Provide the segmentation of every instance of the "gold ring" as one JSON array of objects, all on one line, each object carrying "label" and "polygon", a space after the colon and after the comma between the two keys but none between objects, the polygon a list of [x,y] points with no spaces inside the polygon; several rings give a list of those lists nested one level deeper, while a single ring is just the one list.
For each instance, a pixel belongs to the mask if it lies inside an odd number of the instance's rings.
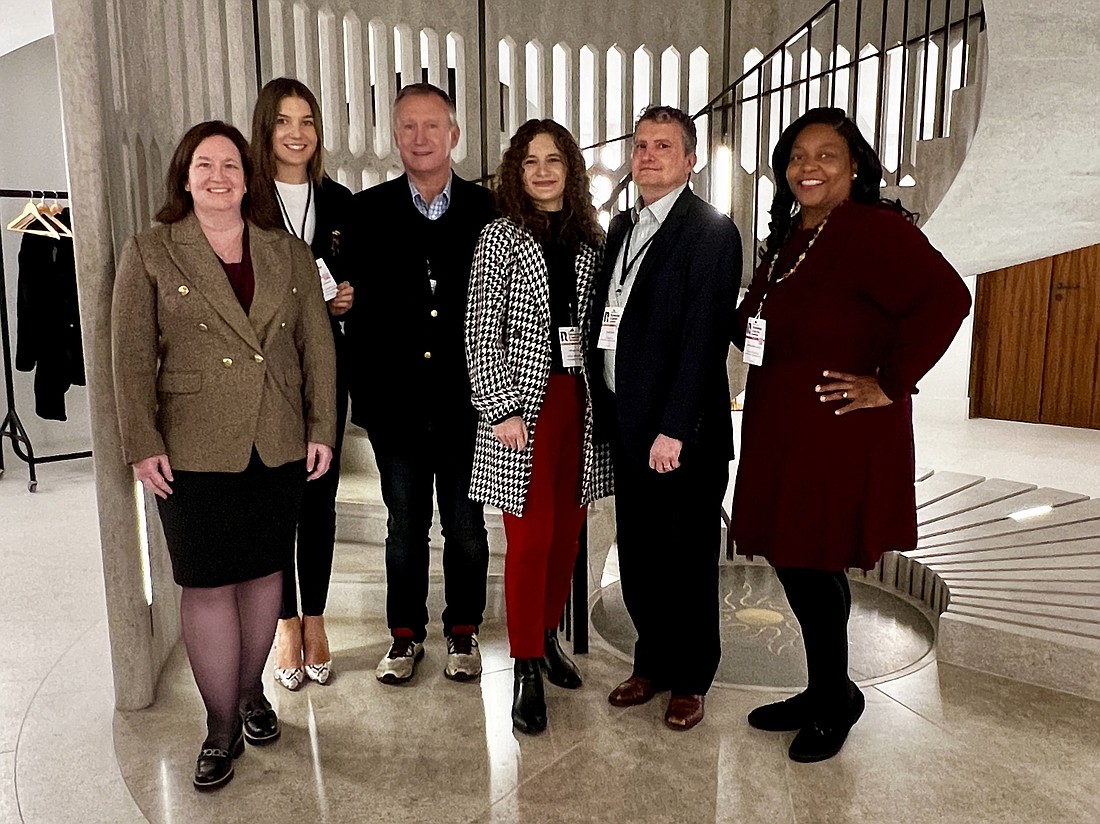
[{"label": "gold ring", "polygon": [[847,399],[848,398],[848,394],[845,390],[842,394],[843,399]]}]

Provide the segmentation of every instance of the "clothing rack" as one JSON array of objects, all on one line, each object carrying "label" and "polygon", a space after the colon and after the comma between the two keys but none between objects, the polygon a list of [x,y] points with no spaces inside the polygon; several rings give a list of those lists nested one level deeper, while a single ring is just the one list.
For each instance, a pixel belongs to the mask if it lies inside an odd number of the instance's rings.
[{"label": "clothing rack", "polygon": [[[36,465],[92,457],[92,451],[76,452],[36,457],[30,438],[17,413],[14,386],[14,375],[11,348],[10,329],[7,308],[7,292],[3,256],[0,252],[0,337],[2,341],[4,375],[7,401],[6,414],[0,427],[0,478],[4,473],[4,459],[2,443],[4,437],[10,438],[15,455],[27,464],[29,472],[28,491],[34,493],[37,487]],[[33,199],[38,193],[44,198],[47,191],[56,199],[68,199],[68,192],[48,190],[33,190],[0,189],[0,198]]]}]

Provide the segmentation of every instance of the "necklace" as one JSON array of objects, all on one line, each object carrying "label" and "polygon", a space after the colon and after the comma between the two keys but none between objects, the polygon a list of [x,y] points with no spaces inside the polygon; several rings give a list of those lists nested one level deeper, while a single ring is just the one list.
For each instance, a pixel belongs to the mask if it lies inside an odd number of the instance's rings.
[{"label": "necklace", "polygon": [[[796,260],[794,264],[786,273],[775,279],[774,283],[780,283],[793,275],[807,256],[825,227],[828,221],[828,215],[817,227],[806,247]],[[781,250],[777,250],[770,263],[766,279],[768,282],[772,282],[772,277],[776,263],[778,260]]]},{"label": "necklace", "polygon": [[[817,227],[806,247],[799,256],[791,268],[773,281],[772,276],[781,251],[777,250],[771,259],[765,280],[765,283],[771,286],[782,282],[793,275],[807,256],[828,222],[828,215]],[[768,294],[766,289],[754,317],[760,319],[764,305]]]}]

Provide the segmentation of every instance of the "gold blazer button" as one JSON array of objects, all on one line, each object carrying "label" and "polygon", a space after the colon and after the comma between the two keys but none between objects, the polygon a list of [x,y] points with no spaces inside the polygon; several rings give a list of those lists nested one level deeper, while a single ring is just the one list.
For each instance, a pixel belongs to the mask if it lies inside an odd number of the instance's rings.
[{"label": "gold blazer button", "polygon": [[208,326],[204,323],[200,322],[199,324],[198,322],[198,328],[203,331],[207,331],[208,330]]},{"label": "gold blazer button", "polygon": [[178,288],[178,293],[183,296],[188,295],[190,290],[186,285],[180,285]]},{"label": "gold blazer button", "polygon": [[430,313],[430,316],[434,318],[439,316],[438,315],[438,310],[434,309],[432,309]]},{"label": "gold blazer button", "polygon": [[296,287],[292,287],[291,291],[293,295],[294,294],[297,294],[297,290],[298,291]]},{"label": "gold blazer button", "polygon": [[281,322],[280,324],[280,328],[284,328],[286,327],[286,323],[285,322]]},{"label": "gold blazer button", "polygon": [[433,356],[432,355],[430,351],[426,351],[423,356],[425,359],[429,359]]},{"label": "gold blazer button", "polygon": [[253,355],[253,358],[256,363],[262,363],[264,360],[263,356],[257,353]]},{"label": "gold blazer button", "polygon": [[232,359],[227,357],[222,359],[222,362],[225,367],[230,367],[234,364]]}]

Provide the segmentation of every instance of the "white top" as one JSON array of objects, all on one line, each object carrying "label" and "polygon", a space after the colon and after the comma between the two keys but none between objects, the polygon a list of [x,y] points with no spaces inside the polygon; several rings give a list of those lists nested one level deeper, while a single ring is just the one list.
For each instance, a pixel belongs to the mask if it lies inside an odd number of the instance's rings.
[{"label": "white top", "polygon": [[[628,241],[623,243],[618,254],[609,287],[607,305],[615,307],[625,307],[641,264],[648,250],[649,243],[666,219],[673,206],[686,187],[686,183],[646,207],[639,198],[633,210],[634,225],[628,236]],[[608,388],[615,392],[615,377],[616,349],[604,350],[604,361],[603,376]],[[629,267],[625,278],[620,285],[624,264],[624,256],[628,254]]]},{"label": "white top", "polygon": [[285,227],[293,234],[311,245],[316,229],[316,201],[311,190],[311,183],[294,184],[275,181],[277,196],[280,203]]}]

